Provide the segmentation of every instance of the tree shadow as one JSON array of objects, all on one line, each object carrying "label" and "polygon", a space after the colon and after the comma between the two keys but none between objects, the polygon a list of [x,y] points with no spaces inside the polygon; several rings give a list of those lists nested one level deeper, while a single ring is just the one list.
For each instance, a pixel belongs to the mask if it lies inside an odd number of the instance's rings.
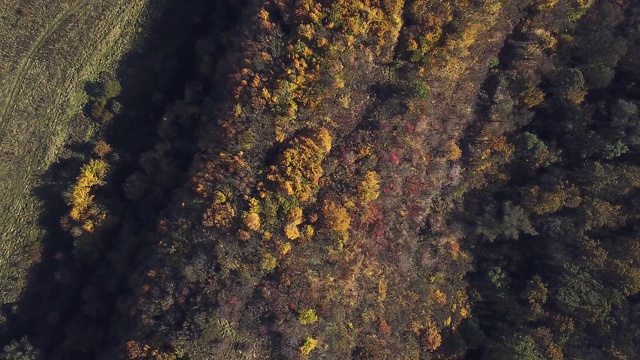
[{"label": "tree shadow", "polygon": [[19,301],[8,315],[7,328],[2,331],[2,340],[4,344],[18,335],[28,335],[38,349],[45,348],[48,342],[60,341],[60,332],[51,332],[60,321],[60,314],[66,312],[73,303],[77,303],[74,288],[80,285],[78,279],[79,275],[72,258],[73,239],[69,233],[64,232],[60,225],[61,214],[69,210],[63,195],[67,188],[67,184],[73,183],[78,169],[83,163],[81,156],[59,160],[40,176],[40,185],[32,191],[43,203],[43,210],[39,218],[39,226],[46,231],[41,243],[41,261],[31,267],[27,285]]},{"label": "tree shadow", "polygon": [[[136,253],[144,246],[149,247],[148,234],[155,230],[155,220],[171,198],[170,194],[141,208],[129,200],[123,190],[123,185],[128,177],[140,169],[139,158],[145,152],[152,150],[157,140],[157,128],[166,106],[181,98],[186,84],[196,76],[196,41],[212,29],[213,14],[226,4],[202,0],[167,0],[152,3],[149,10],[152,15],[147,26],[147,34],[138,38],[130,51],[119,61],[117,75],[123,90],[116,99],[123,109],[111,119],[101,135],[113,148],[112,162],[116,165],[109,176],[108,183],[96,195],[106,200],[109,210],[117,214],[113,225],[90,241],[89,246],[78,246],[78,239],[62,228],[60,221],[70,210],[64,195],[75,182],[81,167],[92,157],[93,143],[73,142],[65,146],[64,155],[40,176],[39,186],[32,193],[42,202],[42,210],[37,220],[44,233],[40,241],[41,252],[40,261],[29,269],[27,284],[18,302],[3,305],[0,312],[6,319],[0,333],[0,348],[26,336],[44,359],[86,359],[99,357],[122,340],[112,329],[112,324],[129,316],[122,306],[122,296],[130,292],[129,279],[134,274]],[[177,167],[184,174],[196,150],[195,141],[190,141],[191,146],[181,149],[181,156],[185,163]],[[85,87],[89,96],[97,97],[105,92],[100,82],[88,82]],[[186,136],[195,137],[196,126]]]}]

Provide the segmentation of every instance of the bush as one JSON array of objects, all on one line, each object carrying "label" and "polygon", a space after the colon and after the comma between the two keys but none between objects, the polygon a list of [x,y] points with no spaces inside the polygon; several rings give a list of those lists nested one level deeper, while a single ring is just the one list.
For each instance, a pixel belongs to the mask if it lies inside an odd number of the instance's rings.
[{"label": "bush", "polygon": [[415,80],[414,82],[413,80],[411,87],[413,91],[414,95],[422,99],[426,99],[430,97],[430,89],[426,83],[420,80]]},{"label": "bush", "polygon": [[122,110],[122,104],[119,102],[115,100],[111,100],[109,103],[109,107],[112,113],[115,114],[119,114]]},{"label": "bush", "polygon": [[118,80],[109,79],[111,80],[106,80],[103,84],[103,97],[109,99],[113,98],[121,94],[122,89],[120,84]]},{"label": "bush", "polygon": [[307,309],[309,310],[305,310],[301,311],[298,317],[299,322],[303,325],[305,325],[312,324],[318,321],[318,318],[314,309]]},{"label": "bush", "polygon": [[98,157],[102,159],[112,152],[112,149],[110,145],[103,140],[99,140],[96,144],[93,151]]},{"label": "bush", "polygon": [[315,339],[308,336],[307,337],[305,343],[299,348],[301,353],[306,356],[310,354],[317,346],[318,342],[319,341]]}]

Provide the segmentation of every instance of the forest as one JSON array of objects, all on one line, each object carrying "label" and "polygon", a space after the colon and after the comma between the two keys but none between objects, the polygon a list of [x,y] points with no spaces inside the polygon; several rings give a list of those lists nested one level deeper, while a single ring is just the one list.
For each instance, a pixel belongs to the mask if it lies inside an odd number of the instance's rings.
[{"label": "forest", "polygon": [[640,355],[640,137],[640,3],[630,0],[166,0],[149,11],[144,30],[114,71],[103,71],[85,84],[86,103],[72,120],[93,128],[89,138],[73,140],[42,175],[35,193],[43,200],[43,211],[32,214],[47,231],[19,299],[0,305],[0,359],[122,359],[137,360],[262,359],[378,359],[633,360]]}]

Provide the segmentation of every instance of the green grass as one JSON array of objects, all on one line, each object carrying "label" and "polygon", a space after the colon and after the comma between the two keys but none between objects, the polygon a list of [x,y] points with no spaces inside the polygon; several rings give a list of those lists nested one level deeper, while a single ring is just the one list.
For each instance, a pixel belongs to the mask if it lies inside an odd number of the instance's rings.
[{"label": "green grass", "polygon": [[72,122],[73,117],[80,112],[87,99],[84,89],[85,82],[96,78],[100,72],[114,69],[118,59],[128,50],[134,35],[138,32],[148,0],[108,0],[97,2],[86,0],[0,0],[0,65],[0,171],[0,265],[0,304],[15,302],[25,284],[28,268],[38,257],[40,240],[45,231],[38,226],[38,218],[43,206],[33,194],[33,190],[38,184],[38,178],[58,157],[69,138],[88,140],[91,135],[91,126],[79,127]]}]

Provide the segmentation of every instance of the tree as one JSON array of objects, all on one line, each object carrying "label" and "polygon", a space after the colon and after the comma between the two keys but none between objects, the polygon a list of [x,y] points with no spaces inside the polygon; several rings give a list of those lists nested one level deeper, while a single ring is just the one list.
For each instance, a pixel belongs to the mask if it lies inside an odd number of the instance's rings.
[{"label": "tree", "polygon": [[488,240],[492,241],[501,236],[510,239],[518,239],[521,233],[532,235],[538,235],[532,224],[527,213],[521,206],[514,205],[510,200],[502,204],[503,211],[503,215],[501,219],[496,219],[497,213],[496,209],[486,211],[480,219],[476,232],[485,236]]},{"label": "tree", "polygon": [[607,288],[586,271],[575,265],[565,265],[565,274],[561,277],[561,282],[555,294],[554,300],[563,311],[578,322],[584,324],[600,321],[606,317],[612,309],[612,305],[619,300],[620,294]]},{"label": "tree", "polygon": [[564,100],[574,104],[581,103],[584,99],[586,95],[586,84],[582,72],[576,68],[563,67],[556,72],[553,80],[554,86],[554,91]]},{"label": "tree", "polygon": [[318,321],[318,317],[316,313],[315,309],[308,309],[300,312],[298,318],[299,322],[303,325],[313,324],[314,323]]},{"label": "tree", "polygon": [[370,171],[365,175],[364,179],[360,184],[358,189],[358,193],[360,197],[364,203],[368,203],[377,199],[379,196],[380,184],[379,186],[380,176],[376,172]]},{"label": "tree", "polygon": [[307,336],[305,341],[303,345],[299,348],[300,352],[304,355],[308,355],[316,348],[318,344],[318,340],[315,339],[309,336]]},{"label": "tree", "polygon": [[261,225],[260,216],[257,214],[253,212],[245,212],[243,215],[243,219],[244,223],[247,227],[249,229],[253,231],[257,231],[259,230]]},{"label": "tree", "polygon": [[525,132],[516,137],[514,144],[515,144],[518,157],[535,169],[541,167],[545,167],[559,160],[558,153],[551,151],[544,142],[539,139],[535,134],[529,132]]},{"label": "tree", "polygon": [[324,217],[326,223],[329,228],[335,231],[341,232],[345,232],[350,228],[351,218],[347,211],[347,209],[331,201],[325,201],[322,209]]},{"label": "tree", "polygon": [[0,360],[35,360],[40,359],[39,351],[32,346],[27,337],[24,337],[19,340],[13,340],[9,345],[5,346],[0,356]]},{"label": "tree", "polygon": [[425,347],[428,351],[435,351],[441,346],[442,342],[442,337],[439,330],[438,330],[434,321],[429,321],[424,332],[424,339],[423,339]]}]

